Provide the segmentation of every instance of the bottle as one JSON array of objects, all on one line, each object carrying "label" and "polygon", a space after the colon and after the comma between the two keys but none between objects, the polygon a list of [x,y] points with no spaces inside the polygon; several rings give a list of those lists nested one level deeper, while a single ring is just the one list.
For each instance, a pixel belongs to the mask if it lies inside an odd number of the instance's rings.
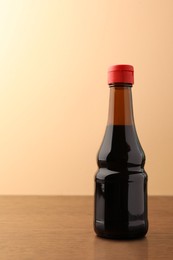
[{"label": "bottle", "polygon": [[147,175],[144,169],[145,159],[145,155],[138,138],[134,122],[132,102],[132,94],[131,92],[134,81],[134,70],[132,65],[116,65],[109,68],[108,75],[108,82],[110,89],[110,95],[108,121],[102,144],[98,153],[97,161],[99,169],[95,176],[95,205],[94,228],[97,235],[105,238],[126,239],[139,238],[145,236],[148,230],[147,207]]}]

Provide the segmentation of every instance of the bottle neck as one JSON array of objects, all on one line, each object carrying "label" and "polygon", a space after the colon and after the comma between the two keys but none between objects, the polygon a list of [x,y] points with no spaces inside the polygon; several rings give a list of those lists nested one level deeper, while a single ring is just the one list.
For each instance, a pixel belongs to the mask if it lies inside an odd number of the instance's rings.
[{"label": "bottle neck", "polygon": [[109,108],[108,121],[108,125],[134,125],[133,109],[132,98],[132,94],[131,89],[132,85],[122,83],[124,84],[115,84],[110,86],[110,91]]}]

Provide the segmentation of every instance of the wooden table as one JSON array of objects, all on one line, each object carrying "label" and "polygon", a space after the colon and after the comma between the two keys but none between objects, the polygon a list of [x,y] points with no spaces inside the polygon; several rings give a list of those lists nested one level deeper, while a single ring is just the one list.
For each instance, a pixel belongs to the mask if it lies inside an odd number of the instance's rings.
[{"label": "wooden table", "polygon": [[0,260],[21,260],[25,259],[40,260],[64,260],[68,259],[73,260],[88,260],[93,259],[116,260],[137,259],[141,260],[146,259],[173,259],[173,197],[149,197],[149,217],[150,225],[149,232],[146,238],[140,240],[122,241],[101,239],[97,237],[93,231],[93,197],[85,196],[28,196],[0,196]]}]

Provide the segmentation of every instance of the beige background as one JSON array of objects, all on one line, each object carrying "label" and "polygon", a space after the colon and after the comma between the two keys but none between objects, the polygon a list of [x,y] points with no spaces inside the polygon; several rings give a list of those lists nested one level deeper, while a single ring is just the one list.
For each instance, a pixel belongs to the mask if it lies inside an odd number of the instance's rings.
[{"label": "beige background", "polygon": [[110,64],[128,63],[135,66],[135,84],[133,91],[135,118],[138,134],[147,157],[146,169],[149,176],[149,194],[160,195],[173,195],[173,173],[172,169],[173,153],[173,118],[172,114],[173,92],[173,0],[167,0],[61,0],[10,0],[0,0],[0,147],[0,194],[93,194],[93,181],[96,170],[96,155],[104,133],[107,119],[109,90],[107,86],[107,69]]}]

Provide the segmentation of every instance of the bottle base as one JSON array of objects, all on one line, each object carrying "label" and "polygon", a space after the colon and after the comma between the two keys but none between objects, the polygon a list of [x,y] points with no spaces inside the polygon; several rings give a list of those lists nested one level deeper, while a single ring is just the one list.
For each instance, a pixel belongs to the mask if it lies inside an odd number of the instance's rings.
[{"label": "bottle base", "polygon": [[146,225],[141,226],[134,228],[117,228],[116,230],[115,226],[112,230],[106,230],[103,225],[96,223],[95,227],[94,228],[95,232],[98,237],[109,239],[126,240],[130,240],[141,239],[145,237],[147,233],[148,229],[148,224]]},{"label": "bottle base", "polygon": [[121,235],[109,234],[98,232],[96,232],[96,235],[101,238],[107,239],[118,240],[131,240],[140,239],[144,239],[145,237],[147,232],[136,234],[131,234]]}]

